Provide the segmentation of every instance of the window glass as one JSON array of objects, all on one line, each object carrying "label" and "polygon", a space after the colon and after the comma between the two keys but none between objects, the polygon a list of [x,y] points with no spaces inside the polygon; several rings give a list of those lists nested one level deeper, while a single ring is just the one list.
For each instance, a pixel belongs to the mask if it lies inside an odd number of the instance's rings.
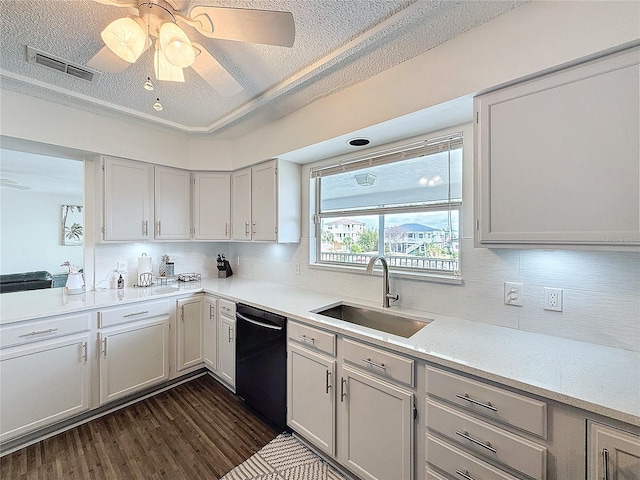
[{"label": "window glass", "polygon": [[457,274],[459,270],[459,215],[462,197],[462,147],[436,153],[319,177],[315,179],[319,194],[316,209],[318,244],[317,263],[332,265],[366,265],[373,256],[384,255],[392,269]]}]

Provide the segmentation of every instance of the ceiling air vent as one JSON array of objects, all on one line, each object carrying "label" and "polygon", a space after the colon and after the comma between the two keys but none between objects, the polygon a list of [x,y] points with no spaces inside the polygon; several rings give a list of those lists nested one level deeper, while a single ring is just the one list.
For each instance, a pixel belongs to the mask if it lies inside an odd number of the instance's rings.
[{"label": "ceiling air vent", "polygon": [[69,75],[96,84],[100,76],[101,72],[91,69],[87,67],[73,64],[65,60],[34,48],[27,46],[27,62],[49,68]]}]

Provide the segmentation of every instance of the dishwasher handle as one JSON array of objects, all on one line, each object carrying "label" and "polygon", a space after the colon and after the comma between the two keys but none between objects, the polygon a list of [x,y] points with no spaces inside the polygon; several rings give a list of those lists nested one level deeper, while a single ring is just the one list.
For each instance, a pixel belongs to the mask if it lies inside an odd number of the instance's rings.
[{"label": "dishwasher handle", "polygon": [[247,317],[239,313],[235,313],[237,318],[255,325],[258,326],[274,330],[278,330],[279,331],[283,329],[283,327],[281,326],[265,323],[254,320]]}]

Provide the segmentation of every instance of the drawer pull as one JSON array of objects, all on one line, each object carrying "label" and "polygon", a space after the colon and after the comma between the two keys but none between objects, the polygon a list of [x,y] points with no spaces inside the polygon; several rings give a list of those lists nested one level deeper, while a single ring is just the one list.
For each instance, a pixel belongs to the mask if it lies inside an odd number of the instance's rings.
[{"label": "drawer pull", "polygon": [[469,435],[467,431],[462,432],[456,430],[456,434],[462,437],[467,440],[492,452],[493,453],[497,453],[497,450],[493,447],[491,446],[489,442],[483,442],[474,438],[470,436]]},{"label": "drawer pull", "polygon": [[34,331],[26,334],[20,335],[20,337],[26,337],[38,335],[47,334],[55,332],[59,329],[56,328],[50,328],[50,329],[38,331]]},{"label": "drawer pull", "polygon": [[142,311],[134,313],[133,313],[125,315],[124,314],[124,318],[134,317],[135,316],[147,314],[150,312],[148,311]]},{"label": "drawer pull", "polygon": [[298,337],[303,343],[307,343],[313,345],[314,345],[315,341],[316,340],[312,337],[308,337],[304,335],[302,335]]},{"label": "drawer pull", "polygon": [[88,350],[87,342],[83,342],[82,347],[83,354],[82,355],[83,360],[84,358],[84,363],[87,363],[88,359]]},{"label": "drawer pull", "polygon": [[326,386],[325,393],[328,394],[331,387],[330,380],[331,372],[328,370],[326,370]]},{"label": "drawer pull", "polygon": [[609,471],[609,453],[608,449],[604,448],[603,451],[603,480],[610,480]]},{"label": "drawer pull", "polygon": [[384,363],[378,363],[374,362],[369,358],[361,358],[360,360],[365,363],[373,367],[386,371],[386,367]]},{"label": "drawer pull", "polygon": [[344,402],[344,397],[346,396],[345,389],[345,384],[347,380],[343,378],[341,378],[341,391],[340,395],[341,399],[341,402]]},{"label": "drawer pull", "polygon": [[456,397],[467,401],[479,406],[481,406],[490,410],[497,412],[497,408],[491,405],[491,403],[489,402],[484,403],[469,397],[469,395],[465,393],[466,394],[456,394]]},{"label": "drawer pull", "polygon": [[467,470],[464,471],[456,469],[455,473],[460,476],[467,480],[476,480],[471,476],[470,476]]}]

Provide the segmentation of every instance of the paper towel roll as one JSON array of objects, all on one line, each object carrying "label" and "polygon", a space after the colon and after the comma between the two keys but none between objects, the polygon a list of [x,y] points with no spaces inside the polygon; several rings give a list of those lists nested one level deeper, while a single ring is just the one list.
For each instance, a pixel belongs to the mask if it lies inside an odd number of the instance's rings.
[{"label": "paper towel roll", "polygon": [[152,258],[147,256],[144,252],[141,257],[138,258],[138,275],[139,275],[146,272],[152,272]]}]

